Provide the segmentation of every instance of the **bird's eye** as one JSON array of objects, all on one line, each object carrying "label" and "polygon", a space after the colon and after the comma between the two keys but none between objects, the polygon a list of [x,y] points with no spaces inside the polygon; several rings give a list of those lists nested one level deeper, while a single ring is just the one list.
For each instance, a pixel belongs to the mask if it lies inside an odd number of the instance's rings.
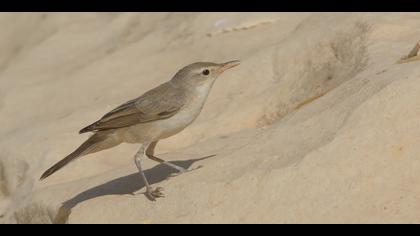
[{"label": "bird's eye", "polygon": [[207,69],[206,69],[202,71],[202,74],[205,75],[209,75],[210,71]]}]

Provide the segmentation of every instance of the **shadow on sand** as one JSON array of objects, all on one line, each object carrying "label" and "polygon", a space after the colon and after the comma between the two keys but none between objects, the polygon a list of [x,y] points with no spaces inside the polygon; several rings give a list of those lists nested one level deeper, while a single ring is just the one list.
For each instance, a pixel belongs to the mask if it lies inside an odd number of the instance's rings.
[{"label": "shadow on sand", "polygon": [[[87,200],[102,196],[109,195],[116,195],[133,194],[137,191],[145,187],[145,185],[141,178],[139,173],[137,172],[132,174],[112,180],[103,184],[96,186],[85,191],[79,194],[63,203],[62,207],[66,209],[66,210],[70,210],[78,204]],[[177,171],[163,164],[160,164],[152,168],[144,171],[145,174],[150,184],[158,183],[168,178],[177,173]],[[205,157],[194,159],[178,161],[170,161],[174,164],[182,167],[188,169],[194,162],[206,159],[216,155],[211,155]]]}]

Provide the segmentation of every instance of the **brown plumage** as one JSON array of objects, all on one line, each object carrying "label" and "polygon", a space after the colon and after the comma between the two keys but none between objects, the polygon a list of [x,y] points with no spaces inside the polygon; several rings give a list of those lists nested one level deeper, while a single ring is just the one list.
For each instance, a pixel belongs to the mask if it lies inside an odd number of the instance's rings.
[{"label": "brown plumage", "polygon": [[235,66],[239,65],[239,61],[232,61],[220,64],[208,62],[200,62],[191,64],[183,68],[176,73],[171,80],[145,93],[141,96],[135,99],[129,101],[117,107],[106,114],[97,121],[90,125],[80,130],[79,133],[94,132],[94,134],[73,152],[44,172],[40,179],[44,179],[51,175],[72,161],[85,155],[113,147],[123,142],[132,143],[142,143],[141,147],[135,156],[135,162],[137,167],[146,186],[146,194],[152,200],[162,196],[161,188],[153,189],[149,184],[141,166],[141,157],[147,157],[153,160],[171,167],[180,172],[185,172],[185,169],[165,161],[153,156],[153,149],[158,141],[180,132],[194,121],[201,111],[213,84],[218,76],[226,70]]},{"label": "brown plumage", "polygon": [[54,173],[72,161],[80,157],[85,155],[103,150],[116,145],[113,144],[115,143],[106,142],[107,138],[107,137],[106,133],[96,133],[93,135],[87,140],[83,143],[73,152],[55,164],[43,173],[41,177],[40,178],[41,181]]},{"label": "brown plumage", "polygon": [[[79,131],[80,134],[91,131],[99,131],[120,128],[130,126],[135,124],[148,122],[168,118],[177,113],[185,103],[187,97],[186,96],[184,90],[178,88],[172,83],[165,83],[149,91],[137,98],[129,101],[119,106],[103,116],[101,119]],[[165,96],[165,99],[162,99],[161,95]]]}]

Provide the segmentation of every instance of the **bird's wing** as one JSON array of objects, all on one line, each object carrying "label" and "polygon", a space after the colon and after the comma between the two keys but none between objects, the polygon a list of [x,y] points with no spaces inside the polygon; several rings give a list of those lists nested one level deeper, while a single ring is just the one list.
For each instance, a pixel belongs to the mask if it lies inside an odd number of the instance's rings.
[{"label": "bird's wing", "polygon": [[97,131],[121,128],[147,122],[168,118],[176,114],[182,107],[185,103],[186,97],[184,92],[174,87],[170,83],[166,83],[147,92],[138,98],[129,101],[119,106],[103,116],[101,119],[79,131],[79,133],[83,133],[91,131]]}]

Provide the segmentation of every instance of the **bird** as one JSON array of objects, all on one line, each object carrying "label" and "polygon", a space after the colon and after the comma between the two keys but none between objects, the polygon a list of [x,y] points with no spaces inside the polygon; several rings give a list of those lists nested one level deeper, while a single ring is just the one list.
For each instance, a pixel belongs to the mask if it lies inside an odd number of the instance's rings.
[{"label": "bird", "polygon": [[192,123],[199,115],[216,80],[223,72],[240,64],[238,59],[224,63],[202,62],[193,63],[182,68],[168,81],[146,92],[142,95],[126,102],[107,113],[97,121],[80,130],[79,134],[90,132],[94,133],[74,151],[48,169],[41,176],[39,180],[43,180],[74,160],[86,155],[114,147],[122,143],[142,144],[134,157],[134,162],[145,185],[146,189],[145,195],[152,201],[160,197],[164,197],[163,188],[152,188],[145,175],[141,163],[142,159],[147,158],[170,167],[181,173],[186,173],[186,169],[166,161],[155,156],[154,151],[159,140],[167,138],[180,132]]}]

